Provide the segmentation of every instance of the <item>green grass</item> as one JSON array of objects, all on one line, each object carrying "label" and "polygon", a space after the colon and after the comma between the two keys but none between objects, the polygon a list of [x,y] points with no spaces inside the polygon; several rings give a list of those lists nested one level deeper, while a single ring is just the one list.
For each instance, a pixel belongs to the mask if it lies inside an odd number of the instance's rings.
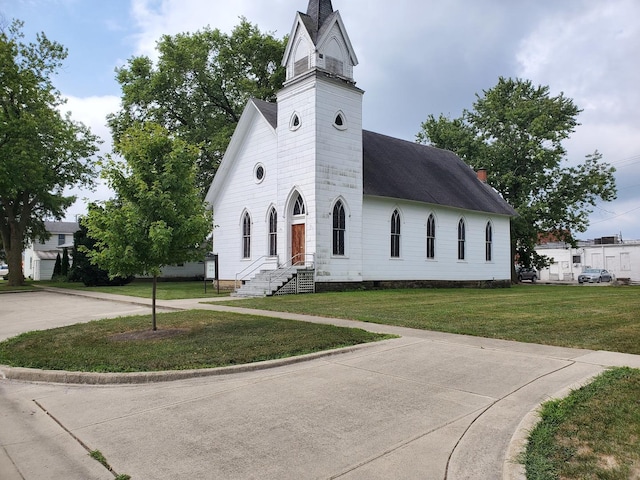
[{"label": "green grass", "polygon": [[23,291],[31,291],[35,290],[31,282],[27,282],[27,284],[23,286],[19,287],[15,287],[9,286],[8,281],[0,279],[0,293],[9,293]]},{"label": "green grass", "polygon": [[[126,285],[122,286],[86,287],[83,283],[69,282],[56,282],[46,281],[36,282],[35,285],[46,286],[84,291],[100,292],[146,298],[152,298],[152,284],[150,281],[136,280]],[[157,289],[156,298],[160,300],[168,300],[198,298],[210,298],[218,296],[217,291],[211,284],[211,281],[207,286],[207,292],[205,293],[203,281],[186,281],[182,282],[158,282]],[[229,292],[221,291],[219,296],[228,296]]]},{"label": "green grass", "polygon": [[640,478],[640,370],[618,368],[607,371],[590,384],[573,392],[566,398],[545,403],[541,410],[541,420],[531,433],[523,460],[528,480],[585,480],[590,479],[623,480]]},{"label": "green grass", "polygon": [[193,310],[158,314],[158,332],[151,332],[151,316],[140,316],[97,321],[43,331],[29,332],[0,343],[0,364],[41,369],[100,372],[127,372],[193,369],[219,367],[287,357],[370,342],[392,337],[367,332],[363,330],[254,316]]},{"label": "green grass", "polygon": [[504,289],[418,289],[345,292],[295,296],[283,296],[244,300],[225,303],[233,306],[343,318],[422,329],[542,344],[640,354],[640,287],[522,285]]}]

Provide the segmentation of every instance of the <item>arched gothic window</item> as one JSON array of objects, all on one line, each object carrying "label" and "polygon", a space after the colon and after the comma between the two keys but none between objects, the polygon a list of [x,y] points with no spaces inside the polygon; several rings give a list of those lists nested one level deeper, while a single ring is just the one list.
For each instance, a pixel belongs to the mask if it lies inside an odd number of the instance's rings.
[{"label": "arched gothic window", "polygon": [[301,195],[299,193],[298,195],[295,204],[294,203],[293,215],[304,215],[306,212],[304,202]]},{"label": "arched gothic window", "polygon": [[458,226],[458,260],[465,260],[465,251],[466,233],[466,229],[464,220],[460,219]]},{"label": "arched gothic window", "polygon": [[391,258],[400,258],[400,230],[401,226],[399,210],[395,209],[391,217]]},{"label": "arched gothic window", "polygon": [[427,259],[435,259],[435,234],[436,236],[435,227],[435,219],[433,214],[430,214],[427,221]]},{"label": "arched gothic window", "polygon": [[242,228],[242,238],[243,254],[243,258],[247,259],[251,257],[251,219],[249,213],[246,211],[243,217]]},{"label": "arched gothic window", "polygon": [[269,256],[277,256],[277,213],[276,209],[272,207],[270,211],[269,218],[269,235],[268,239],[269,251]]},{"label": "arched gothic window", "polygon": [[333,255],[345,256],[345,243],[346,221],[345,209],[343,203],[339,199],[334,206],[333,211]]},{"label": "arched gothic window", "polygon": [[492,262],[492,255],[493,243],[492,236],[493,238],[492,231],[492,227],[491,222],[487,222],[485,233],[485,258],[487,262]]}]

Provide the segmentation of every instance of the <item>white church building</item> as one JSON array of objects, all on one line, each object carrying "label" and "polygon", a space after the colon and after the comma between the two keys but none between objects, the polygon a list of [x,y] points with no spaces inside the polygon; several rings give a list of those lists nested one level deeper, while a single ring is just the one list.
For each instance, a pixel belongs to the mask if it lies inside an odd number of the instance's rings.
[{"label": "white church building", "polygon": [[330,0],[310,0],[306,13],[297,12],[283,60],[287,78],[274,103],[252,100],[247,104],[206,197],[214,215],[213,248],[219,259],[219,279],[247,283],[242,289],[257,295],[379,286],[510,285],[512,260],[510,252],[510,219],[517,213],[486,181],[486,176],[475,172],[452,152],[362,130],[363,91],[355,85],[354,67],[359,63],[339,11],[334,11]]}]

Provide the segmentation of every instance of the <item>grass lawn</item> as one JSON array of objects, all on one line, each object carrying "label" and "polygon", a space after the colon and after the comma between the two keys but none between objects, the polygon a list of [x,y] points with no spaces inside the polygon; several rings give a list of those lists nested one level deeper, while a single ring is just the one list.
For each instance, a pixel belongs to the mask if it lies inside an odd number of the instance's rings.
[{"label": "grass lawn", "polygon": [[25,286],[17,287],[10,287],[7,280],[0,279],[0,293],[8,293],[20,291],[31,291],[35,290],[30,281]]},{"label": "grass lawn", "polygon": [[371,333],[361,330],[271,318],[196,310],[158,314],[159,330],[152,332],[150,315],[96,321],[43,331],[29,332],[0,343],[0,364],[23,367],[58,370],[104,372],[124,372],[174,370],[219,367],[287,357],[370,342],[394,337]]},{"label": "grass lawn", "polygon": [[438,331],[543,344],[640,354],[640,286],[573,286],[521,285],[505,289],[420,289],[364,291],[273,297],[235,301],[229,305],[277,311],[293,312],[349,319]]},{"label": "grass lawn", "polygon": [[620,368],[607,371],[590,384],[575,391],[566,398],[544,404],[541,411],[541,420],[531,433],[523,460],[529,480],[582,479],[598,479],[623,480],[640,478],[640,370]]},{"label": "grass lawn", "polygon": [[[205,294],[203,281],[184,281],[182,282],[158,282],[156,295],[158,300],[170,300],[196,298],[210,298],[218,296],[217,291],[210,281],[207,286],[207,291]],[[83,291],[90,291],[123,295],[146,298],[151,298],[152,294],[152,285],[151,281],[146,281],[136,280],[126,285],[120,286],[88,287],[81,283],[41,281],[34,284],[37,285],[71,289]],[[219,296],[229,296],[229,292],[221,291]]]}]

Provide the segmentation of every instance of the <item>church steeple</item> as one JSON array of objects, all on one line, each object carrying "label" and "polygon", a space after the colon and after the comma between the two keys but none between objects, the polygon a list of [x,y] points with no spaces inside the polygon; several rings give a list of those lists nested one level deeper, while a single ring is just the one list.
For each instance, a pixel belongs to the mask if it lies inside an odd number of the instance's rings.
[{"label": "church steeple", "polygon": [[311,26],[313,30],[312,34],[318,35],[317,34],[327,18],[334,12],[333,9],[331,0],[309,0],[309,2],[306,14],[312,20]]},{"label": "church steeple", "polygon": [[311,71],[322,71],[353,84],[353,67],[357,65],[358,61],[346,31],[339,12],[333,11],[332,0],[309,0],[306,13],[298,12],[291,32],[283,60],[283,66],[287,68],[286,82],[302,77]]}]

